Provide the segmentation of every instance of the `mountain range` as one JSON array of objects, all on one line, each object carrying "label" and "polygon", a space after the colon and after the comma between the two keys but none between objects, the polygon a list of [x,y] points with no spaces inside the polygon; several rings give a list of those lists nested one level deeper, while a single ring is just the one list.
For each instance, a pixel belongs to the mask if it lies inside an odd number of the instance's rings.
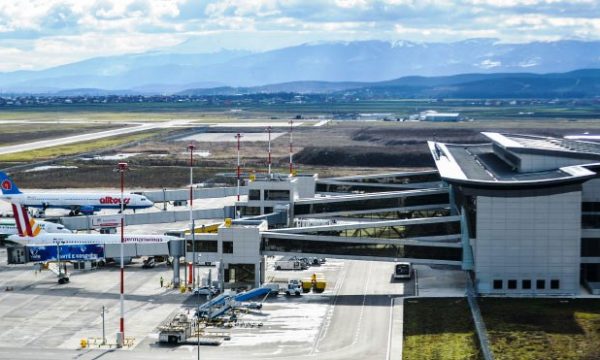
[{"label": "mountain range", "polygon": [[463,98],[475,99],[496,98],[591,98],[600,96],[600,69],[584,69],[563,73],[538,74],[530,73],[467,74],[449,76],[433,77],[412,76],[399,78],[389,81],[367,83],[353,82],[329,82],[307,81],[276,84],[254,87],[221,87],[205,89],[189,89],[176,94],[181,95],[240,95],[270,93],[313,93],[364,98]]},{"label": "mountain range", "polygon": [[[378,91],[385,87],[396,88],[399,93],[415,86],[435,87],[442,94],[440,82],[451,82],[445,86],[468,82],[481,80],[480,86],[483,90],[490,78],[480,77],[489,74],[500,74],[506,84],[539,74],[570,72],[574,70],[600,68],[600,41],[580,41],[570,40],[516,44],[501,43],[494,39],[473,39],[450,43],[416,43],[405,41],[391,42],[377,41],[333,42],[306,44],[258,53],[243,51],[225,50],[214,53],[181,53],[167,49],[138,54],[95,58],[38,71],[21,71],[0,73],[0,93],[104,93],[171,94],[193,89],[237,89],[241,87],[267,93],[275,89],[297,92],[335,92],[349,89],[374,87]],[[471,78],[451,77],[458,74],[473,74]],[[527,73],[516,77],[506,78],[506,73],[516,74]]]}]

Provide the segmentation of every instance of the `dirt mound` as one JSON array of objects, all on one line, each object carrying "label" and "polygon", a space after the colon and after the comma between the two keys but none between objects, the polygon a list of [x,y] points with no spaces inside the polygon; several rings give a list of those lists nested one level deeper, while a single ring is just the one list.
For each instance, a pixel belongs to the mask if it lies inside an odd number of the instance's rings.
[{"label": "dirt mound", "polygon": [[384,149],[377,147],[306,147],[294,156],[295,160],[300,163],[310,165],[335,166],[387,167],[431,167],[435,165],[431,155],[428,151],[425,144],[419,144],[419,150],[414,149],[410,150],[395,147]]}]

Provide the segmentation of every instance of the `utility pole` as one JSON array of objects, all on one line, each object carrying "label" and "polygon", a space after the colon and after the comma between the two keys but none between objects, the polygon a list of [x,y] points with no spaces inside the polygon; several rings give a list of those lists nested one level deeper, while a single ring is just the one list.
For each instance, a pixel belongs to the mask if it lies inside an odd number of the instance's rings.
[{"label": "utility pole", "polygon": [[237,133],[235,137],[237,140],[237,200],[239,203],[240,199],[240,180],[241,175],[240,154],[240,140],[242,136],[240,133]]},{"label": "utility pole", "polygon": [[195,233],[195,229],[193,215],[193,152],[195,147],[191,142],[188,146],[188,150],[190,151],[190,164],[189,162],[190,170],[190,193],[189,191],[190,196],[189,209],[190,225],[190,229],[192,240],[193,252],[191,278],[192,276],[192,289],[194,286],[195,280],[196,258],[196,250]]},{"label": "utility pole", "polygon": [[268,171],[269,179],[271,176],[271,166],[272,162],[271,155],[271,137],[272,127],[270,126],[268,126],[266,130],[267,130],[268,134]]},{"label": "utility pole", "polygon": [[289,172],[290,176],[293,176],[293,124],[294,122],[292,118],[289,122],[290,126],[289,137]]},{"label": "utility pole", "polygon": [[104,345],[106,344],[105,327],[105,307],[103,304],[102,309],[102,314],[101,312],[102,320],[102,345]]},{"label": "utility pole", "polygon": [[120,202],[120,224],[121,222],[120,243],[120,335],[117,344],[118,347],[123,347],[125,337],[124,326],[124,258],[124,174],[127,169],[128,171],[128,164],[124,162],[119,162],[117,171],[118,170],[120,174],[121,195]]}]

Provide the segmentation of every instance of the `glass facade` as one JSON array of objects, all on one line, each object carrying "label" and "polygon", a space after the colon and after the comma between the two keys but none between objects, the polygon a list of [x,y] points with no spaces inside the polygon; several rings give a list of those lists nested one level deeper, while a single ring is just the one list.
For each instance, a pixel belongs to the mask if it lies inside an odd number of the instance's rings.
[{"label": "glass facade", "polygon": [[392,239],[402,239],[416,237],[434,236],[455,235],[460,235],[460,221],[449,221],[450,222],[406,225],[388,226],[383,226],[370,228],[348,229],[337,230],[333,229],[318,231],[303,232],[301,234],[319,236],[357,237]]},{"label": "glass facade", "polygon": [[583,238],[581,242],[581,256],[584,257],[600,257],[600,238]]},{"label": "glass facade", "polygon": [[260,215],[260,207],[252,206],[240,206],[240,212],[242,216],[249,216]]},{"label": "glass facade", "polygon": [[285,252],[306,253],[339,255],[358,256],[384,257],[393,258],[409,258],[454,261],[461,261],[462,255],[462,248],[456,248],[437,247],[425,246],[383,244],[371,243],[349,243],[322,241],[311,241],[270,237],[262,239],[261,251]]},{"label": "glass facade", "polygon": [[233,242],[231,241],[223,241],[222,245],[223,247],[223,253],[233,253]]},{"label": "glass facade", "polygon": [[397,220],[406,219],[427,218],[445,216],[450,216],[450,210],[446,208],[439,208],[441,209],[429,210],[423,210],[401,211],[391,211],[371,212],[363,214],[342,214],[338,217],[345,217],[366,219],[375,220]]},{"label": "glass facade", "polygon": [[449,198],[448,193],[420,195],[402,197],[380,198],[369,198],[332,202],[317,202],[310,204],[298,204],[294,205],[294,213],[296,216],[301,215],[306,215],[314,213],[320,213],[352,211],[371,210],[391,208],[428,205],[443,204],[449,204]]},{"label": "glass facade", "polygon": [[264,193],[264,200],[267,201],[289,201],[290,199],[290,191],[288,190],[265,190]]},{"label": "glass facade", "polygon": [[260,200],[260,190],[256,189],[251,189],[250,191],[249,189],[248,200]]},{"label": "glass facade", "polygon": [[[214,240],[197,240],[193,242],[191,241],[193,240],[187,240],[186,243],[186,251],[189,252],[218,252],[218,241]],[[192,243],[196,244],[195,245],[195,250],[193,247]]]},{"label": "glass facade", "polygon": [[359,182],[368,183],[373,183],[396,184],[407,184],[414,183],[431,182],[440,181],[440,177],[438,172],[431,172],[431,173],[399,175],[391,177],[379,177],[363,178],[359,180]]},{"label": "glass facade", "polygon": [[224,281],[230,283],[234,283],[253,284],[255,279],[255,272],[256,272],[254,264],[229,264],[228,267],[224,273]]}]

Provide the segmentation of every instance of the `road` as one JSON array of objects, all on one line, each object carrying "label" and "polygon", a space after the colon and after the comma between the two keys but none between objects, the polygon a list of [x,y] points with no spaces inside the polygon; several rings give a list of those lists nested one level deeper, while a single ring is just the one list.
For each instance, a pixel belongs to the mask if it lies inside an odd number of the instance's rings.
[{"label": "road", "polygon": [[27,143],[0,147],[0,155],[52,147],[80,142],[95,140],[103,138],[118,136],[160,128],[176,127],[187,124],[188,120],[174,120],[174,121],[151,123],[146,123],[135,126],[125,127],[117,129],[96,132],[53,139],[36,141]]},{"label": "road", "polygon": [[[287,311],[289,324],[284,324],[284,338],[276,328],[266,326],[262,329],[240,329],[241,333],[232,335],[232,343],[216,347],[201,347],[201,359],[243,358],[248,359],[364,359],[387,359],[389,345],[391,298],[409,294],[413,283],[391,282],[391,263],[346,261],[342,267],[335,270],[337,274],[335,288],[325,296],[304,295],[301,299],[280,297],[270,308],[272,313]],[[45,359],[78,359],[83,360],[100,359],[104,360],[119,359],[195,359],[196,347],[186,346],[173,348],[156,346],[153,339],[147,338],[133,350],[64,350],[51,345],[54,340],[65,348],[65,336],[71,339],[70,344],[84,334],[78,331],[74,335],[68,319],[74,315],[77,323],[89,320],[97,334],[98,320],[95,307],[88,302],[92,299],[79,291],[73,294],[74,298],[62,304],[53,303],[53,297],[49,289],[35,296],[36,309],[31,309],[31,300],[25,297],[21,298],[22,303],[4,303],[0,338],[4,339],[0,345],[0,359],[23,359],[38,358],[42,351]],[[132,310],[138,314],[132,316],[145,324],[137,324],[131,331],[142,333],[150,325],[148,317],[141,318],[143,312],[151,310],[160,304],[147,304],[141,296]],[[20,325],[31,329],[38,319],[45,324],[52,322],[51,331],[26,339],[21,336]],[[44,310],[37,308],[40,300],[49,308],[56,307],[65,313],[56,318],[44,315]],[[141,273],[152,276],[152,280],[145,276],[130,283],[132,287],[144,287],[144,280],[154,282],[157,274]],[[4,321],[20,315],[22,320]],[[96,293],[94,297],[105,297],[107,293]],[[105,291],[112,294],[116,291],[107,287]],[[149,284],[146,291],[155,292]],[[245,334],[251,334],[251,338],[244,340]],[[304,319],[311,324],[302,323],[299,319]],[[6,311],[14,311],[14,315],[8,315]],[[16,341],[10,339],[18,334]],[[281,317],[270,321],[281,321]],[[109,335],[114,336],[114,328]],[[309,315],[311,311],[317,315]]]}]

